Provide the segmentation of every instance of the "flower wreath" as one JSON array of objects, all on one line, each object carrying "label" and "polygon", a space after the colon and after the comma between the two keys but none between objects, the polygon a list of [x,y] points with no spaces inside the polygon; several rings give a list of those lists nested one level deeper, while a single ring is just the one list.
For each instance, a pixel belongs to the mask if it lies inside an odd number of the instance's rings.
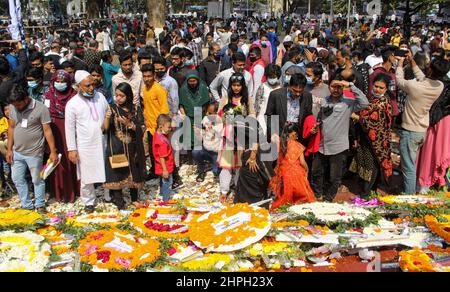
[{"label": "flower wreath", "polygon": [[27,210],[20,209],[14,210],[16,209],[8,209],[4,211],[0,211],[0,229],[11,228],[15,226],[29,226],[37,224],[43,223],[43,216],[36,212]]},{"label": "flower wreath", "polygon": [[114,269],[118,270],[125,269],[133,269],[147,263],[151,263],[160,256],[159,245],[158,241],[153,239],[137,237],[115,228],[108,230],[95,231],[88,234],[85,239],[81,240],[78,249],[81,261],[101,269]]},{"label": "flower wreath", "polygon": [[310,203],[298,205],[290,206],[289,211],[302,216],[306,216],[311,213],[320,221],[326,223],[338,222],[342,221],[347,222],[351,222],[355,220],[365,220],[373,213],[361,207],[358,207],[346,204],[317,202],[313,203]]},{"label": "flower wreath", "polygon": [[112,212],[114,213],[99,213],[87,214],[74,217],[68,218],[67,223],[69,224],[73,223],[76,226],[83,226],[91,224],[108,225],[115,225],[121,223],[122,218],[120,214],[116,213]]},{"label": "flower wreath", "polygon": [[423,218],[425,219],[425,223],[431,231],[435,233],[445,240],[448,243],[450,243],[450,215],[442,215],[438,216],[440,217],[447,221],[448,222],[439,222],[437,218],[433,216],[429,215],[427,215]]},{"label": "flower wreath", "polygon": [[[231,246],[243,243],[248,239],[258,236],[257,231],[270,227],[270,222],[269,213],[266,209],[254,207],[247,204],[237,204],[233,206],[228,206],[216,211],[205,214],[192,224],[190,232],[190,239],[198,246],[202,248],[210,248],[208,247],[218,248],[221,246]],[[238,215],[242,213],[249,217],[247,222],[238,225],[230,228],[227,226],[233,226],[230,217]],[[217,228],[218,226],[222,226],[220,233]],[[255,242],[249,242],[248,245],[249,245]]]},{"label": "flower wreath", "polygon": [[56,229],[52,226],[47,226],[47,227],[36,230],[36,233],[44,237],[51,242],[51,246],[54,251],[59,255],[63,254],[64,253],[72,251],[72,247],[71,244],[73,240],[73,239],[67,237],[60,231]]},{"label": "flower wreath", "polygon": [[420,205],[432,207],[439,207],[445,205],[445,202],[434,196],[430,195],[424,195],[418,194],[416,195],[391,195],[383,196],[379,197],[379,200],[387,204],[407,205],[412,207],[416,207]]},{"label": "flower wreath", "polygon": [[187,213],[185,211],[179,210],[173,207],[167,207],[163,206],[161,207],[153,207],[138,209],[129,216],[128,220],[132,226],[142,233],[152,237],[174,239],[188,238],[189,234],[189,226],[185,221],[187,217]]},{"label": "flower wreath", "polygon": [[43,272],[49,261],[50,251],[50,245],[44,242],[45,238],[39,235],[29,231],[20,233],[15,233],[11,231],[7,231],[3,232],[0,232],[0,272]]}]

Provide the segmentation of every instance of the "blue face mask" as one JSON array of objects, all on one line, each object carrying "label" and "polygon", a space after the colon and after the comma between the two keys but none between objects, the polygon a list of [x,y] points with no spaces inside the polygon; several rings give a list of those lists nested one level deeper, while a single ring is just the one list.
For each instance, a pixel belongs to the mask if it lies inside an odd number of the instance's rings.
[{"label": "blue face mask", "polygon": [[314,83],[313,77],[307,76],[306,75],[307,84],[311,85],[315,84]]},{"label": "blue face mask", "polygon": [[268,84],[272,86],[277,84],[279,83],[279,79],[275,78],[268,78],[267,80]]},{"label": "blue face mask", "polygon": [[265,41],[261,41],[261,45],[262,47],[266,47],[267,46],[267,42]]},{"label": "blue face mask", "polygon": [[39,84],[35,81],[28,81],[28,87],[32,88],[30,89],[36,89],[34,88],[38,87]]},{"label": "blue face mask", "polygon": [[90,94],[86,92],[83,91],[82,94],[83,97],[88,98],[93,98],[94,97],[94,93]]},{"label": "blue face mask", "polygon": [[67,88],[67,83],[63,82],[55,82],[54,85],[55,89],[60,92],[64,92]]},{"label": "blue face mask", "polygon": [[193,60],[191,59],[192,60],[188,60],[184,61],[184,65],[186,66],[190,66],[193,65]]},{"label": "blue face mask", "polygon": [[286,83],[284,84],[289,84],[291,77],[290,75],[286,75],[285,78],[284,82]]},{"label": "blue face mask", "polygon": [[372,89],[372,97],[376,98],[380,98],[384,96],[384,94],[376,94]]}]

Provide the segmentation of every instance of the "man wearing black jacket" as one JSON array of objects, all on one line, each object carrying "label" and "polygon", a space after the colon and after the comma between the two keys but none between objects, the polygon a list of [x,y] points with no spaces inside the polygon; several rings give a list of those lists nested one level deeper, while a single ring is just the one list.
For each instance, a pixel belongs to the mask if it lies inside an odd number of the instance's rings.
[{"label": "man wearing black jacket", "polygon": [[206,82],[208,86],[210,85],[220,71],[219,72],[220,60],[220,48],[219,44],[215,43],[212,43],[209,48],[208,57],[201,62],[198,68],[200,78]]},{"label": "man wearing black jacket", "polygon": [[[284,127],[288,123],[298,123],[298,127],[299,131],[302,131],[304,121],[307,116],[312,114],[312,98],[311,94],[304,91],[307,82],[305,76],[302,74],[296,74],[291,76],[289,86],[272,91],[269,97],[268,103],[265,115],[267,116],[267,136],[269,140],[272,139],[272,142],[279,143],[279,138]],[[272,119],[277,115],[279,120],[277,129],[272,128]],[[299,133],[298,137],[302,137],[301,133]]]},{"label": "man wearing black jacket", "polygon": [[25,72],[27,68],[28,64],[28,60],[27,55],[25,50],[19,41],[16,46],[18,53],[19,64],[15,71],[10,73],[10,67],[9,63],[6,58],[0,56],[0,103],[7,103],[7,99],[14,84],[14,83],[25,82]]}]

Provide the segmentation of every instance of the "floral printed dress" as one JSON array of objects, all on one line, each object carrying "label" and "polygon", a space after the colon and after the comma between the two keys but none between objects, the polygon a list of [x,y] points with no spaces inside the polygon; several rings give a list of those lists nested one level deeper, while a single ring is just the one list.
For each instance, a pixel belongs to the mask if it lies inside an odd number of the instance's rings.
[{"label": "floral printed dress", "polygon": [[388,183],[392,173],[391,144],[390,146],[392,119],[392,107],[388,98],[384,96],[380,98],[373,98],[369,107],[365,109],[361,110],[359,121],[362,131],[360,134],[360,147],[356,156],[350,168],[351,171],[358,173],[360,177],[366,181],[371,181],[379,170],[385,182]]}]

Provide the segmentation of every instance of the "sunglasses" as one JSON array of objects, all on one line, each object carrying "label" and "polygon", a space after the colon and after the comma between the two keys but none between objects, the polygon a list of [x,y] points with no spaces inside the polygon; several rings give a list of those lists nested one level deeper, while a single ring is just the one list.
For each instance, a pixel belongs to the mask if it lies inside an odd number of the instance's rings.
[{"label": "sunglasses", "polygon": [[240,81],[242,81],[244,77],[242,76],[233,76],[230,78],[231,82]]}]

